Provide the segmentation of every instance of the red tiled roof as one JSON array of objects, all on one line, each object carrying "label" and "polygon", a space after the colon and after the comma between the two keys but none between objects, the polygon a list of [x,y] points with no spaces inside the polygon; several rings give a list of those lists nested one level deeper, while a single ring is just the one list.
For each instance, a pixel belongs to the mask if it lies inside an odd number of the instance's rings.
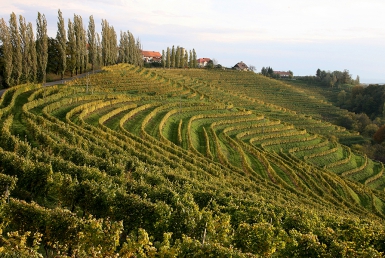
[{"label": "red tiled roof", "polygon": [[160,58],[163,56],[158,52],[154,51],[142,51],[142,55],[145,57]]},{"label": "red tiled roof", "polygon": [[201,63],[208,62],[212,59],[208,58],[199,58],[198,60],[197,58],[197,63]]}]

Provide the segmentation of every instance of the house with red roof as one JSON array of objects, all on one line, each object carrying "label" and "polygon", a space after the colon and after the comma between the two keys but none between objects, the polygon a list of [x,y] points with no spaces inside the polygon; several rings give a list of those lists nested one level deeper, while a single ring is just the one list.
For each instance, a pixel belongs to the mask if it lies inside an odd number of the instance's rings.
[{"label": "house with red roof", "polygon": [[205,67],[211,59],[209,58],[201,58],[197,59],[197,67]]},{"label": "house with red roof", "polygon": [[159,52],[155,51],[143,51],[142,49],[142,54],[144,62],[147,63],[157,62],[161,62],[162,56]]}]

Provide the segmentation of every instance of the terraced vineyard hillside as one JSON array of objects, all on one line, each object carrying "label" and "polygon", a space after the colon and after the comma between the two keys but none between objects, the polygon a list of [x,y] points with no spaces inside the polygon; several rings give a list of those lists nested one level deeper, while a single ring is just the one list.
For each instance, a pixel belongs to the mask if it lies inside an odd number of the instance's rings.
[{"label": "terraced vineyard hillside", "polygon": [[[1,99],[0,186],[3,191],[1,212],[3,236],[2,240],[10,251],[15,244],[25,245],[25,252],[40,252],[47,256],[66,255],[112,257],[118,253],[124,257],[157,255],[161,257],[192,256],[229,256],[242,257],[259,256],[305,257],[317,256],[334,257],[379,255],[384,251],[385,180],[383,165],[353,151],[337,142],[340,137],[360,137],[324,120],[337,118],[346,112],[295,87],[248,72],[194,69],[184,70],[147,69],[126,65],[118,65],[107,68],[101,73],[63,85],[43,88],[38,85],[21,85],[7,91]],[[30,240],[22,243],[21,235]]]}]

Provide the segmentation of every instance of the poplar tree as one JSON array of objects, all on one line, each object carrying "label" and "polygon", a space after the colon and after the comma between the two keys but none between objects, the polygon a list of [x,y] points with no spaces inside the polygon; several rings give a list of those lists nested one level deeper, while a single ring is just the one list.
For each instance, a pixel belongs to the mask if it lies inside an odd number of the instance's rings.
[{"label": "poplar tree", "polygon": [[37,41],[36,45],[37,53],[37,57],[38,77],[38,81],[44,83],[46,82],[46,70],[48,59],[48,44],[47,27],[47,23],[44,13],[42,16],[39,11],[38,13],[37,24]]},{"label": "poplar tree", "polygon": [[74,25],[75,45],[75,51],[76,69],[75,67],[76,76],[79,72],[82,73],[83,64],[84,60],[83,51],[83,29],[83,24],[81,16],[79,15],[74,14]]},{"label": "poplar tree", "polygon": [[165,51],[163,49],[162,51],[161,64],[164,69],[166,65],[165,55]]},{"label": "poplar tree", "polygon": [[107,21],[107,20],[102,19],[102,39],[101,43],[102,49],[102,62],[104,66],[106,66],[110,64],[109,56],[110,50],[110,39],[109,41],[110,35],[109,25]]},{"label": "poplar tree", "polygon": [[4,64],[4,75],[5,83],[7,87],[12,86],[11,81],[12,70],[13,68],[12,61],[13,51],[11,41],[11,37],[9,29],[6,23],[3,18],[0,21],[0,39],[2,43]]},{"label": "poplar tree", "polygon": [[89,22],[87,34],[88,36],[88,50],[89,62],[91,63],[92,69],[93,71],[95,66],[97,57],[96,48],[96,40],[95,25],[94,20],[92,14],[89,18]]},{"label": "poplar tree", "polygon": [[171,64],[170,57],[170,49],[171,48],[167,47],[166,58],[166,67],[169,68],[170,68]]},{"label": "poplar tree", "polygon": [[182,65],[183,68],[188,67],[188,53],[186,50],[184,55],[183,62],[183,67]]},{"label": "poplar tree", "polygon": [[27,73],[27,81],[32,82],[36,82],[37,78],[37,57],[36,46],[36,42],[34,34],[33,27],[31,22],[29,22],[27,26],[27,36],[29,44],[28,51],[28,62],[30,65],[30,71],[28,75]]},{"label": "poplar tree", "polygon": [[181,59],[180,57],[181,55],[181,49],[178,45],[176,49],[176,53],[175,56],[176,54],[175,61],[176,59],[175,67],[179,68],[180,66],[181,68],[181,61],[180,63]]},{"label": "poplar tree", "polygon": [[128,63],[133,64],[137,63],[136,62],[136,56],[135,51],[136,45],[134,35],[133,37],[132,33],[128,32],[129,36],[129,54]]},{"label": "poplar tree", "polygon": [[70,69],[71,76],[72,78],[74,71],[75,73],[76,65],[76,42],[74,30],[74,25],[73,23],[69,18],[68,23],[68,30],[67,32],[68,36],[67,53],[69,57],[67,63],[69,71]]},{"label": "poplar tree", "polygon": [[88,59],[87,44],[87,33],[83,26],[82,29],[82,43],[81,47],[82,61],[82,72],[86,72],[87,70]]},{"label": "poplar tree", "polygon": [[129,56],[130,52],[129,45],[129,33],[128,31],[123,33],[123,38],[124,50],[123,48],[124,56],[124,61],[125,63],[129,63]]},{"label": "poplar tree", "polygon": [[9,25],[11,40],[13,57],[12,59],[13,67],[12,72],[12,76],[13,84],[17,85],[20,83],[20,79],[22,74],[23,67],[22,69],[22,57],[21,40],[19,32],[17,18],[14,12],[11,13],[10,18]]},{"label": "poplar tree", "polygon": [[66,34],[64,20],[62,16],[62,13],[59,8],[58,13],[58,24],[57,22],[58,29],[56,38],[57,38],[59,49],[60,59],[60,63],[59,67],[61,76],[61,79],[63,79],[66,68],[66,58],[67,60],[66,51],[67,39]]},{"label": "poplar tree", "polygon": [[22,64],[22,72],[21,81],[24,82],[29,82],[29,79],[28,79],[30,72],[31,63],[29,58],[29,49],[30,45],[29,38],[27,34],[27,25],[25,19],[21,14],[19,17],[19,30],[21,42],[21,46]]},{"label": "poplar tree", "polygon": [[121,30],[120,32],[120,37],[118,55],[118,63],[125,63],[124,45],[124,34]]},{"label": "poplar tree", "polygon": [[171,67],[174,68],[175,68],[175,64],[176,58],[174,45],[172,46],[171,59]]},{"label": "poplar tree", "polygon": [[193,68],[196,68],[197,66],[197,56],[194,48],[193,51]]},{"label": "poplar tree", "polygon": [[189,54],[189,67],[192,68],[193,68],[193,59],[192,52],[190,49]]},{"label": "poplar tree", "polygon": [[136,46],[137,60],[137,65],[141,67],[143,67],[144,63],[142,53],[141,51],[142,47],[141,43],[139,38],[138,37]]},{"label": "poplar tree", "polygon": [[115,64],[117,63],[118,45],[117,39],[117,35],[115,31],[113,26],[111,26],[110,29],[110,39],[109,37],[110,43],[110,54],[109,52],[110,60],[110,65]]},{"label": "poplar tree", "polygon": [[183,65],[184,55],[186,50],[183,48],[181,48],[180,59],[179,64],[180,62],[180,66],[182,69]]},{"label": "poplar tree", "polygon": [[97,66],[101,66],[102,64],[102,49],[100,37],[99,33],[96,33],[96,62]]}]

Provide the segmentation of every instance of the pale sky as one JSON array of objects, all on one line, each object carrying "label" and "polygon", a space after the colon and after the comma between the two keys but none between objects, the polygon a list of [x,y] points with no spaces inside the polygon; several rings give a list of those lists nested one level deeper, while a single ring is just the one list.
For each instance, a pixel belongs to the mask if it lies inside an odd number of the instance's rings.
[{"label": "pale sky", "polygon": [[61,9],[67,25],[69,18],[73,19],[74,14],[81,15],[86,29],[88,25],[89,16],[93,15],[99,34],[101,20],[106,19],[115,29],[118,35],[122,31],[129,31],[141,40],[144,50],[161,51],[173,45],[196,50],[198,57],[207,57],[215,59],[224,66],[231,67],[241,60],[249,65],[254,65],[258,72],[264,66],[270,66],[275,70],[287,71],[292,70],[295,75],[315,75],[317,68],[331,71],[348,69],[354,78],[359,74],[361,82],[374,83],[385,83],[385,0],[277,0],[273,1],[247,0],[196,0],[192,1],[182,0],[83,0],[3,0],[0,4],[0,16],[8,22],[11,12],[23,16],[36,27],[36,19],[38,10],[47,17],[49,37],[55,37],[57,29],[57,10]]}]

